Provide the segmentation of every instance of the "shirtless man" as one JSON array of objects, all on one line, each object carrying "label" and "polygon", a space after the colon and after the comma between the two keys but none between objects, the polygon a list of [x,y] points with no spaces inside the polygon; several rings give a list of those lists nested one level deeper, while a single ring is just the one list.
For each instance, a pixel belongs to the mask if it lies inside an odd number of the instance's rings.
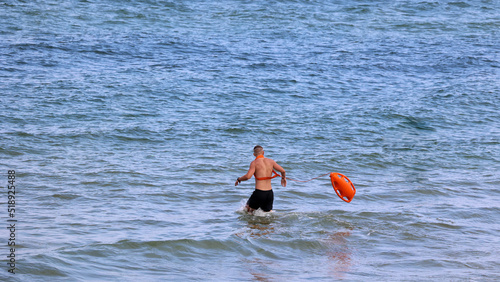
[{"label": "shirtless man", "polygon": [[238,177],[235,186],[236,186],[243,181],[249,180],[254,175],[256,179],[255,185],[255,189],[248,201],[246,205],[246,211],[250,213],[259,208],[266,212],[272,211],[274,196],[271,185],[271,179],[277,176],[272,177],[271,174],[276,174],[274,170],[281,172],[281,185],[286,188],[286,173],[284,169],[273,160],[264,157],[264,148],[258,145],[254,147],[254,156],[257,158],[251,162],[250,167],[247,173],[241,177]]}]

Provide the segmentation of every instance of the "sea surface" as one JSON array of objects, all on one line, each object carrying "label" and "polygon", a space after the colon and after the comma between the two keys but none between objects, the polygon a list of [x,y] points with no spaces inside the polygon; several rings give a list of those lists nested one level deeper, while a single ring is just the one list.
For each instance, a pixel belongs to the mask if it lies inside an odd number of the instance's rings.
[{"label": "sea surface", "polygon": [[[500,0],[373,1],[361,0],[290,0],[272,1],[218,0],[166,1],[60,0],[0,1],[0,281],[473,281],[500,281]],[[274,213],[249,215],[241,210],[253,190],[253,179],[234,187],[235,179],[247,172],[255,144],[264,146],[266,156],[277,161],[292,179],[307,180],[329,172],[343,173],[354,183],[357,193],[350,204],[337,197],[327,176],[307,182],[289,182],[285,189],[274,179]],[[15,199],[8,199],[9,176],[15,175]],[[15,212],[7,212],[10,200],[15,200]],[[15,269],[9,266],[10,254],[15,253]]]}]

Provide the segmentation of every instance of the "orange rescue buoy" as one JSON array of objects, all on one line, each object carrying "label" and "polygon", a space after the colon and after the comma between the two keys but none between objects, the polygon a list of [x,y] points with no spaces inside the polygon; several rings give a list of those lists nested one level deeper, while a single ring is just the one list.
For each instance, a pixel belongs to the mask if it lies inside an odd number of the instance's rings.
[{"label": "orange rescue buoy", "polygon": [[332,185],[337,195],[344,201],[350,203],[353,198],[356,192],[356,190],[353,184],[345,175],[338,173],[331,172],[330,175]]}]

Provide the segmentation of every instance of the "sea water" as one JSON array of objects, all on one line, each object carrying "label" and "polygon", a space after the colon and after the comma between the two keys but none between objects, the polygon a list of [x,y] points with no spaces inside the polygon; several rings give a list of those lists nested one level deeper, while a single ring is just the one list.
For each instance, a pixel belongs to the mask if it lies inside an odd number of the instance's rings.
[{"label": "sea water", "polygon": [[[496,0],[428,1],[308,1],[304,0],[260,1],[189,1],[37,0],[0,2],[0,170],[0,281],[301,281],[402,281],[500,281],[500,61],[500,2]],[[275,213],[256,217],[239,211],[254,189],[253,179],[234,186],[236,178],[246,173],[253,158],[251,149],[258,144],[295,179],[306,180],[332,171],[344,174],[354,183],[357,193],[350,204],[337,197],[327,176],[305,183],[288,181],[286,189],[273,179]]]}]

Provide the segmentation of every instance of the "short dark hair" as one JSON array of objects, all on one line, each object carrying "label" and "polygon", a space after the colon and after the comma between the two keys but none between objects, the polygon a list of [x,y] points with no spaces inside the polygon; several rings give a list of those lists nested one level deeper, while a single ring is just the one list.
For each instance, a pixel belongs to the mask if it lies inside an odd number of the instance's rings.
[{"label": "short dark hair", "polygon": [[259,145],[258,145],[254,147],[254,154],[258,154],[263,151],[263,147]]}]

